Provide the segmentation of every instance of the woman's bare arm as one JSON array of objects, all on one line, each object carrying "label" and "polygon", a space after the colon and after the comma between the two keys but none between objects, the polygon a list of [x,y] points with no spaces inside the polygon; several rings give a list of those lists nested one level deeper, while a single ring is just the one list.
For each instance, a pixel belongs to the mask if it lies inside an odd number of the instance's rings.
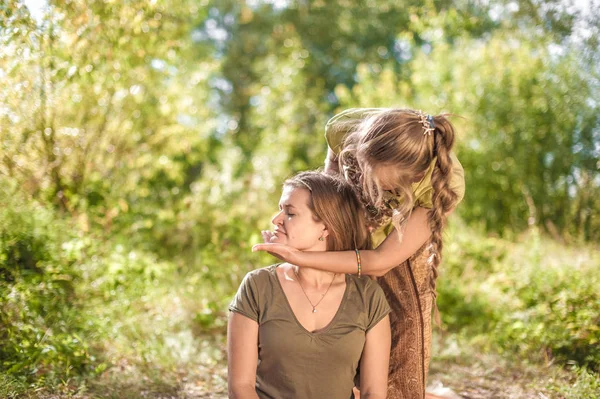
[{"label": "woman's bare arm", "polygon": [[368,331],[360,363],[360,397],[363,399],[385,399],[387,395],[388,369],[391,346],[391,335],[389,317],[388,315],[376,325]]},{"label": "woman's bare arm", "polygon": [[[405,261],[417,251],[431,237],[431,231],[428,222],[428,209],[417,207],[412,212],[407,223],[402,242],[398,237],[398,232],[394,229],[377,249],[360,251],[362,273],[375,276],[382,276],[395,267]],[[340,273],[357,273],[357,259],[354,251],[330,251],[308,252],[301,251],[282,244],[265,243],[252,246],[254,251],[267,251],[280,258],[295,265]]]},{"label": "woman's bare arm", "polygon": [[256,381],[256,371],[258,360],[258,323],[251,319],[235,312],[231,312],[228,323],[228,334],[227,338],[228,358],[228,384],[229,398],[242,399],[259,399],[255,389]]}]

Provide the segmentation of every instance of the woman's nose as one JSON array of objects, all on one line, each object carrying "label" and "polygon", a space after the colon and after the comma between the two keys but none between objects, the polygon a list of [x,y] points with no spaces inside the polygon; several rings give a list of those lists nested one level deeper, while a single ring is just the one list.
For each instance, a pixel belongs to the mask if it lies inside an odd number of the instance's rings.
[{"label": "woman's nose", "polygon": [[277,225],[281,224],[282,219],[281,216],[283,211],[280,211],[276,213],[272,219],[272,224],[277,226]]}]

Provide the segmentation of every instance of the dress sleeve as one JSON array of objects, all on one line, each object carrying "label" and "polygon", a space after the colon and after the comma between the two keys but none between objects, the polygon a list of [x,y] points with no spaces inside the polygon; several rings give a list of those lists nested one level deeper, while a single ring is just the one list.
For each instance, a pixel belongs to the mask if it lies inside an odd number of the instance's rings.
[{"label": "dress sleeve", "polygon": [[366,332],[375,326],[386,316],[391,312],[391,310],[387,301],[384,293],[380,286],[374,281],[373,282],[371,290],[372,290],[368,304],[368,322]]},{"label": "dress sleeve", "polygon": [[257,322],[259,321],[259,295],[257,286],[254,278],[254,274],[248,273],[243,280],[236,294],[229,307],[229,310],[243,315]]},{"label": "dress sleeve", "polygon": [[342,149],[345,136],[349,133],[357,128],[359,124],[368,117],[386,109],[383,108],[352,108],[343,111],[330,119],[325,126],[325,137],[329,147],[334,153],[338,154]]},{"label": "dress sleeve", "polygon": [[[457,206],[462,200],[465,193],[465,185],[464,170],[460,162],[454,153],[452,151],[450,155],[452,163],[452,170],[450,178],[450,187],[457,195]],[[422,186],[415,193],[415,206],[418,206],[430,209],[433,207],[432,201],[433,189],[431,183],[431,175],[433,168],[428,172],[426,185]]]},{"label": "dress sleeve", "polygon": [[451,152],[452,166],[452,174],[450,182],[450,187],[458,196],[456,204],[460,203],[464,197],[465,193],[465,181],[464,170],[461,163],[453,152]]}]

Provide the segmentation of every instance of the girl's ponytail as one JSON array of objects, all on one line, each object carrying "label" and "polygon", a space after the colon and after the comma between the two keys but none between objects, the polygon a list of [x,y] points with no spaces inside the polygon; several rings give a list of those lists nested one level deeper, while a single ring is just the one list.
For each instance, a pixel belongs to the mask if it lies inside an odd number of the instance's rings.
[{"label": "girl's ponytail", "polygon": [[[455,134],[452,126],[445,116],[437,116],[432,119],[436,127],[433,132],[434,146],[434,152],[437,158],[433,171],[431,181],[433,190],[432,201],[432,208],[429,215],[429,225],[432,232],[431,245],[431,254],[430,258],[432,274],[430,281],[431,289],[435,299],[437,295],[436,288],[436,281],[438,274],[438,267],[441,261],[441,256],[443,247],[442,232],[448,214],[455,206],[459,196],[450,188],[450,181],[452,173],[452,163],[450,152],[453,146]],[[436,307],[436,320],[439,324],[439,315]]]}]

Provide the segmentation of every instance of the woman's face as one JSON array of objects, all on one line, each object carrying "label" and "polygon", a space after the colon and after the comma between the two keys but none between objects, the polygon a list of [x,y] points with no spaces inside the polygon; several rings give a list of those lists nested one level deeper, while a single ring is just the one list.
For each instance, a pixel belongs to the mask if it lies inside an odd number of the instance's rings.
[{"label": "woman's face", "polygon": [[311,195],[308,189],[285,186],[282,193],[279,203],[279,207],[280,211],[273,217],[272,222],[275,226],[274,232],[275,234],[270,242],[285,244],[300,250],[315,250],[322,251],[326,249],[326,240],[320,241],[320,237],[325,238],[328,234],[326,227],[323,223],[315,220],[312,212],[308,206],[309,200]]}]

